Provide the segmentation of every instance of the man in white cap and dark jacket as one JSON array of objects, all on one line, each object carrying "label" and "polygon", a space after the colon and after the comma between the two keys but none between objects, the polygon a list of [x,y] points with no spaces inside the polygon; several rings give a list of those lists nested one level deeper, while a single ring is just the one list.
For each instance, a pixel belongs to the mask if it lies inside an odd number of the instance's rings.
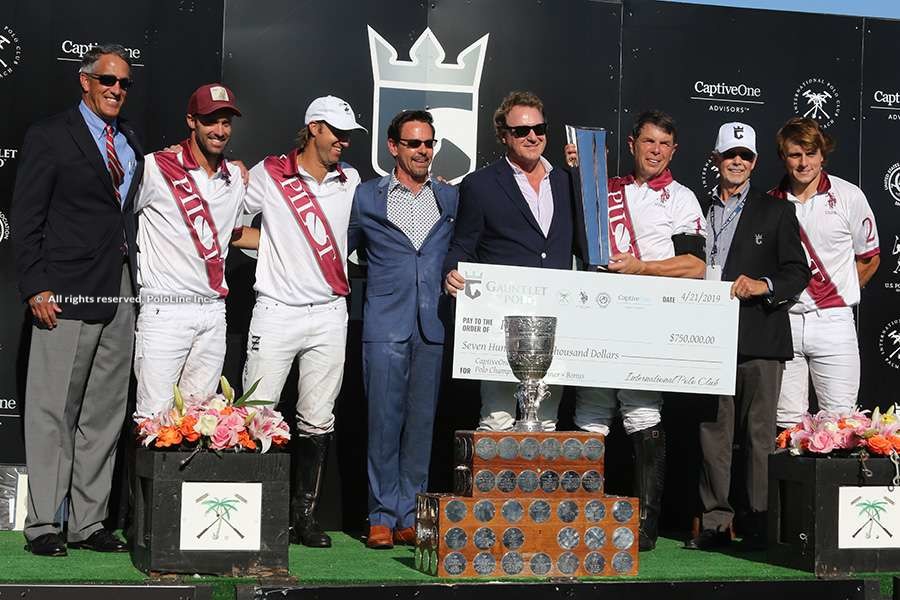
[{"label": "man in white cap and dark jacket", "polygon": [[734,396],[718,396],[716,421],[701,423],[699,433],[703,459],[701,466],[699,493],[703,509],[700,534],[684,544],[687,549],[708,550],[729,545],[731,541],[730,529],[735,512],[730,499],[733,446],[741,447],[742,476],[733,499],[743,514],[744,543],[748,550],[765,547],[766,515],[768,496],[767,460],[774,447],[776,405],[786,361],[793,356],[788,310],[810,279],[810,272],[801,243],[800,230],[793,206],[787,201],[774,198],[751,186],[750,176],[757,163],[756,136],[752,126],[732,121],[721,126],[713,155],[720,176],[707,213],[707,279],[732,281],[731,296],[740,300],[736,386]]},{"label": "man in white cap and dark jacket", "polygon": [[243,382],[245,391],[258,381],[253,398],[277,402],[293,362],[299,356],[296,440],[292,459],[291,542],[314,547],[330,547],[331,539],[319,528],[314,513],[321,485],[327,449],[334,431],[333,406],[342,384],[346,341],[348,281],[346,271],[347,232],[353,197],[361,178],[356,170],[340,160],[353,130],[366,130],[357,123],[350,104],[332,95],[315,99],[307,108],[304,128],[298,133],[297,146],[286,155],[270,156],[252,168],[245,203],[249,213],[262,212],[255,288],[257,296],[249,331]]}]

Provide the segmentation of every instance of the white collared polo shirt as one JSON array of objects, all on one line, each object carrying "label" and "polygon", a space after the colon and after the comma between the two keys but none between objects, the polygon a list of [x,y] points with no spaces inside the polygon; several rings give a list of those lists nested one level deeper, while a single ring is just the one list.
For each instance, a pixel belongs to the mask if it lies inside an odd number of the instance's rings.
[{"label": "white collared polo shirt", "polygon": [[[246,196],[247,213],[263,213],[254,289],[259,294],[291,306],[318,305],[338,299],[324,277],[311,247],[279,189],[261,161],[250,170],[250,181]],[[361,180],[358,171],[345,163],[340,163],[340,168],[329,172],[321,184],[298,165],[297,173],[310,188],[327,220],[343,262],[345,277],[346,269],[348,226],[354,193]]]}]

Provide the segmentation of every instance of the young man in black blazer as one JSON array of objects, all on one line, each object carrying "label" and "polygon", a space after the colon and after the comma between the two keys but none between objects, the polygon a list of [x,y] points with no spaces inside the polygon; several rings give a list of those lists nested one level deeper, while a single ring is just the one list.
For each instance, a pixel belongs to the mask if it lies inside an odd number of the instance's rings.
[{"label": "young man in black blazer", "polygon": [[[118,116],[131,84],[128,54],[121,45],[105,44],[90,49],[83,57],[79,73],[81,104],[29,127],[21,150],[12,204],[11,222],[19,292],[30,308],[34,320],[28,367],[24,421],[28,483],[28,515],[25,522],[26,550],[38,555],[63,556],[67,546],[106,552],[125,552],[125,544],[104,528],[117,442],[124,421],[134,339],[135,218],[132,204],[142,176],[143,155],[132,127]],[[67,498],[69,508],[67,541],[62,538],[62,524],[55,519],[61,504]]]},{"label": "young man in black blazer", "polygon": [[811,275],[801,243],[799,226],[793,207],[789,202],[774,198],[751,186],[750,176],[757,163],[756,136],[753,127],[735,122],[721,125],[713,156],[719,171],[719,179],[707,216],[707,278],[732,281],[731,294],[740,300],[737,378],[735,396],[718,396],[717,420],[700,424],[700,439],[703,457],[700,478],[700,495],[703,506],[700,535],[686,542],[685,548],[707,550],[728,545],[731,541],[729,529],[735,512],[729,500],[733,442],[736,436],[743,451],[743,477],[736,502],[747,513],[743,524],[746,546],[751,549],[764,548],[767,501],[767,460],[774,447],[776,405],[780,390],[785,361],[793,357],[790,327],[787,310],[796,296],[806,287]]}]

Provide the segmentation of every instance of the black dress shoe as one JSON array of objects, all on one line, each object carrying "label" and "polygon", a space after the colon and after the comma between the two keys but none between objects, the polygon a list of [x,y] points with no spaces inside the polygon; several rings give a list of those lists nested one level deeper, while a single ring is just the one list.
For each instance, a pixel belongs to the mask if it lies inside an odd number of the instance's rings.
[{"label": "black dress shoe", "polygon": [[37,537],[34,540],[28,541],[24,547],[25,550],[35,555],[46,556],[67,556],[67,551],[60,535],[56,533],[48,533]]},{"label": "black dress shoe", "polygon": [[128,552],[127,545],[108,530],[104,529],[99,529],[84,540],[75,542],[68,542],[68,548],[85,549],[101,552]]},{"label": "black dress shoe", "polygon": [[726,547],[731,544],[731,537],[729,531],[721,531],[709,529],[704,529],[698,536],[687,541],[684,545],[684,549],[709,550]]}]

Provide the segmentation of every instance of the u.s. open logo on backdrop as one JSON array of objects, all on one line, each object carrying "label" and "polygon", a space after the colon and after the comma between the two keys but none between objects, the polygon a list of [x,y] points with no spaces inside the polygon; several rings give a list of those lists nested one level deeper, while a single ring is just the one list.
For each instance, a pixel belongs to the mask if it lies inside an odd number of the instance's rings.
[{"label": "u.s. open logo on backdrop", "polygon": [[376,172],[385,175],[394,167],[394,160],[386,148],[384,133],[393,116],[402,110],[427,108],[433,116],[438,143],[435,149],[432,172],[443,177],[453,184],[475,169],[477,152],[478,93],[489,34],[485,35],[462,51],[457,58],[456,64],[444,63],[445,51],[430,29],[426,28],[411,47],[409,61],[398,60],[397,50],[372,28],[368,27],[369,43],[374,84],[372,139],[372,166]]}]

